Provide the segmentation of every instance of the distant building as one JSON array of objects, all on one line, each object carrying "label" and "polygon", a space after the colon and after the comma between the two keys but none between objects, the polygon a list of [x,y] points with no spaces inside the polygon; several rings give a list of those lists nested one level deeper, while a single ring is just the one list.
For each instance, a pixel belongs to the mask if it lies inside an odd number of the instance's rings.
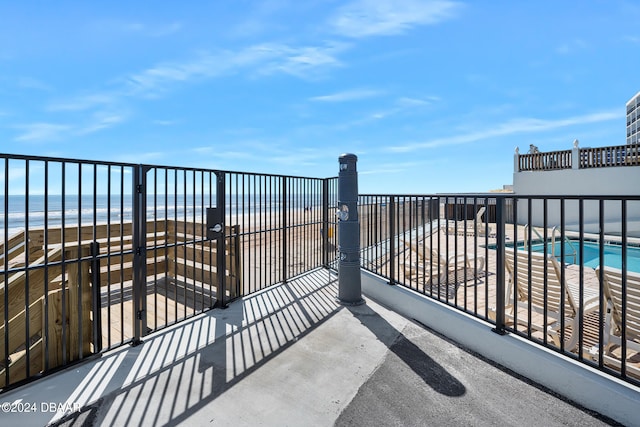
[{"label": "distant building", "polygon": [[627,118],[627,136],[626,140],[627,144],[636,144],[640,143],[640,91],[635,96],[630,99],[626,104]]}]

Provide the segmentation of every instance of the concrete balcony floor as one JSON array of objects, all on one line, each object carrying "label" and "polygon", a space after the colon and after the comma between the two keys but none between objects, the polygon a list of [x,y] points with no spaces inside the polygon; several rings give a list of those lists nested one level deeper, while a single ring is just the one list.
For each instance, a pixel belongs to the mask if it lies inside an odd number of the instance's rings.
[{"label": "concrete balcony floor", "polygon": [[10,412],[0,414],[0,424],[26,427],[53,424],[69,426],[91,425],[192,426],[275,426],[500,425],[589,426],[608,425],[612,420],[572,404],[552,393],[481,358],[425,327],[365,296],[366,305],[347,307],[336,304],[337,282],[335,274],[325,270],[318,270],[231,303],[226,310],[213,310],[146,337],[142,345],[121,348],[8,392],[0,397],[0,404],[14,403],[14,409],[28,409],[32,412]]}]

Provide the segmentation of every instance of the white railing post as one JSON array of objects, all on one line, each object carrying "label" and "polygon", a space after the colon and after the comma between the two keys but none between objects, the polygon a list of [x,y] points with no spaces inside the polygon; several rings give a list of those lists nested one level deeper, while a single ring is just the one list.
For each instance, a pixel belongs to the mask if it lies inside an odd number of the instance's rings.
[{"label": "white railing post", "polygon": [[572,169],[579,169],[580,167],[580,153],[579,142],[576,138],[573,143],[572,154]]}]

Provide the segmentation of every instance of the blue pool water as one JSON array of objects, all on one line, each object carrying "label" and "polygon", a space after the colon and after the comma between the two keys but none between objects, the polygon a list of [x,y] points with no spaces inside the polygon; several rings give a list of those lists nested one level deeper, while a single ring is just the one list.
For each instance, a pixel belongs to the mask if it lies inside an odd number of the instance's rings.
[{"label": "blue pool water", "polygon": [[[604,265],[620,269],[622,268],[622,249],[621,245],[613,244],[604,244]],[[583,248],[584,265],[588,267],[595,268],[600,265],[599,252],[600,245],[597,242],[585,241]],[[580,263],[580,251],[579,240],[572,240],[564,243],[565,257],[564,261],[567,263],[576,264]],[[635,246],[627,246],[627,267],[628,271],[640,272],[640,248]],[[544,243],[534,243],[531,247],[531,251],[540,252],[544,251]],[[560,260],[561,245],[560,241],[555,243],[554,253],[557,259]],[[547,243],[547,253],[552,253],[552,247],[551,243]],[[518,248],[523,250],[523,244],[519,243]],[[574,249],[576,253],[574,258]]]}]

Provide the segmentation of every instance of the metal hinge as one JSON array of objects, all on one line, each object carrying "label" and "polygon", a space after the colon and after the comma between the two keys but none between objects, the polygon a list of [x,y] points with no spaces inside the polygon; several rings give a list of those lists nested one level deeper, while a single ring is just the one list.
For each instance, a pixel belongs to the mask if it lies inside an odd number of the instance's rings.
[{"label": "metal hinge", "polygon": [[143,318],[143,316],[144,310],[139,310],[138,312],[137,310],[136,316],[138,320],[142,320]]},{"label": "metal hinge", "polygon": [[136,254],[138,255],[142,255],[143,249],[143,247],[137,247],[136,250]]},{"label": "metal hinge", "polygon": [[136,189],[137,193],[142,193],[143,191],[143,186],[141,184],[137,184],[139,185],[136,185]]}]

